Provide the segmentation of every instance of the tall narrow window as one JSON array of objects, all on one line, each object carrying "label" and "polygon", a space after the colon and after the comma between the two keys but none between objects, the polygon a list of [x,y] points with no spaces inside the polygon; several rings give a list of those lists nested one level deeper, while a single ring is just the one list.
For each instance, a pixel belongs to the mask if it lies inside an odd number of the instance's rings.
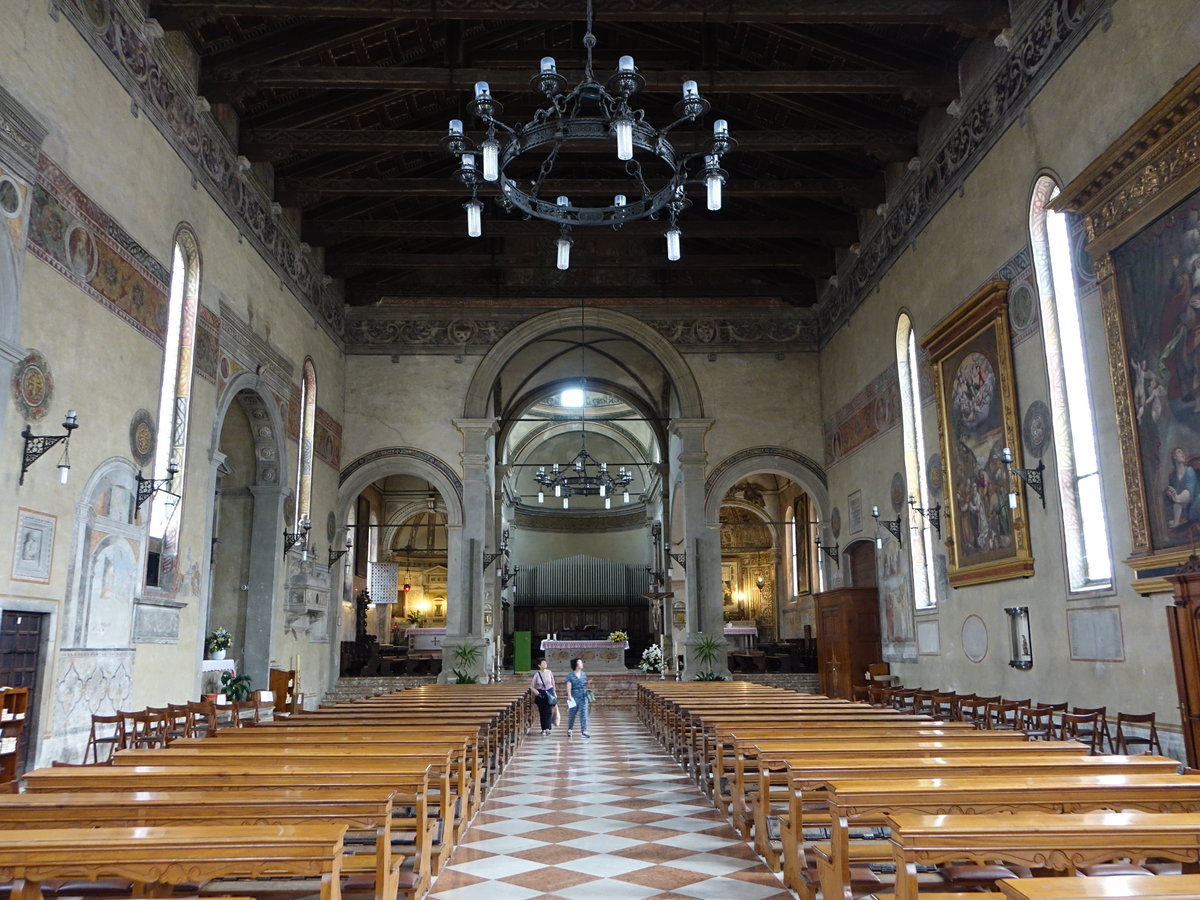
[{"label": "tall narrow window", "polygon": [[199,250],[194,234],[187,227],[181,227],[176,234],[173,250],[168,315],[158,413],[154,468],[149,478],[165,478],[171,465],[176,469],[170,491],[156,492],[150,502],[149,550],[147,560],[146,583],[151,586],[171,586],[174,555],[173,531],[177,528],[177,513],[184,483],[194,341],[200,278]]},{"label": "tall narrow window", "polygon": [[296,507],[297,522],[293,524],[298,526],[299,522],[306,519],[311,522],[311,508],[313,453],[315,429],[317,384],[315,369],[310,359],[306,359],[302,372],[300,408],[299,446],[296,489],[297,502]]},{"label": "tall narrow window", "polygon": [[793,598],[800,594],[800,559],[798,551],[798,538],[797,523],[794,509],[789,508],[786,517],[786,533],[788,557],[790,564],[790,593]]},{"label": "tall narrow window", "polygon": [[1046,207],[1060,191],[1053,178],[1042,176],[1035,184],[1030,214],[1030,231],[1042,318],[1042,332],[1048,376],[1058,478],[1063,516],[1065,552],[1071,593],[1108,589],[1112,583],[1112,564],[1088,374],[1087,355],[1082,328],[1080,306],[1074,278],[1067,217]]},{"label": "tall narrow window", "polygon": [[[911,319],[907,313],[902,313],[898,321],[896,337],[896,350],[902,412],[905,471],[909,492],[918,507],[926,508],[931,505],[926,498],[926,475],[924,433],[919,384],[919,368],[915,337]],[[910,538],[909,547],[912,569],[915,608],[920,609],[935,607],[937,601],[932,575],[934,569],[932,537],[928,521],[906,504]]]}]

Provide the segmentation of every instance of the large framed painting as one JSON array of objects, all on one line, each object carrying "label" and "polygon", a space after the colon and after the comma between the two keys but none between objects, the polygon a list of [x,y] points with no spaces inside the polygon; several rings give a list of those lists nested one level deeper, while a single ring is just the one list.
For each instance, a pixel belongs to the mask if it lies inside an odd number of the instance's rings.
[{"label": "large framed painting", "polygon": [[1200,543],[1200,81],[1199,65],[1110,147],[1051,203],[1054,208],[1083,216],[1088,238],[1086,249],[1092,261],[1100,291],[1108,347],[1131,540],[1131,555],[1125,562],[1134,569],[1134,588],[1142,593],[1171,591],[1166,578]]},{"label": "large framed painting", "polygon": [[1029,545],[1024,492],[1018,492],[1016,507],[1009,505],[1009,472],[1002,455],[1005,448],[1011,449],[1015,465],[1020,466],[1020,443],[1007,308],[1007,282],[997,281],[985,285],[921,341],[929,353],[935,379],[948,520],[948,580],[953,587],[1033,575],[1033,560]]}]

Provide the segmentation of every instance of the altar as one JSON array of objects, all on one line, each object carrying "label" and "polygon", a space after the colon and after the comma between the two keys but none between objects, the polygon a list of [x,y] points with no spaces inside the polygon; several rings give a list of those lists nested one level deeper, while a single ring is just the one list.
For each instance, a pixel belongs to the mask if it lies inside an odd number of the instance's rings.
[{"label": "altar", "polygon": [[570,660],[578,657],[583,661],[585,672],[616,673],[626,671],[624,655],[629,646],[628,641],[616,642],[605,640],[556,640],[546,639],[541,642],[540,648],[552,672],[556,673],[556,677],[563,678],[570,670]]}]

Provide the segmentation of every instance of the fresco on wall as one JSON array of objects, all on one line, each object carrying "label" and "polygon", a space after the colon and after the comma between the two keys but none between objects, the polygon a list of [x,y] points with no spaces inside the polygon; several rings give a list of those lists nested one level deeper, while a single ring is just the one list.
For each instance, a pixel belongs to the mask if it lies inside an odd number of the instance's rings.
[{"label": "fresco on wall", "polygon": [[216,383],[220,356],[220,319],[218,315],[204,306],[200,306],[196,320],[194,370],[197,375],[212,383]]},{"label": "fresco on wall", "polygon": [[883,659],[890,662],[907,662],[916,661],[918,653],[914,620],[914,604],[909,573],[909,556],[897,541],[885,540],[882,551],[877,554],[879,570],[878,578],[881,612],[881,633]]},{"label": "fresco on wall", "polygon": [[1141,473],[1147,502],[1152,548],[1159,549],[1192,544],[1200,537],[1200,192],[1185,201],[1112,253],[1118,277],[1122,320],[1128,349],[1135,415],[1141,453]]},{"label": "fresco on wall", "polygon": [[161,344],[165,342],[167,324],[169,272],[132,239],[114,220],[89,198],[51,161],[43,156],[40,161],[39,182],[34,189],[29,228],[28,243],[31,251],[144,334]]}]

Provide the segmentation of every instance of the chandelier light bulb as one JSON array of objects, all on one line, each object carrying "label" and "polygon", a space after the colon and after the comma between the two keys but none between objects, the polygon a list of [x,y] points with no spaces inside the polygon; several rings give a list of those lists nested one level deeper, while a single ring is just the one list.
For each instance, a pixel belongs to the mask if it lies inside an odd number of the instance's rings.
[{"label": "chandelier light bulb", "polygon": [[728,137],[728,125],[726,120],[722,119],[714,120],[713,131],[715,137]]},{"label": "chandelier light bulb", "polygon": [[496,182],[499,177],[499,143],[493,138],[489,138],[481,145],[483,161],[483,177],[485,181]]},{"label": "chandelier light bulb", "polygon": [[606,510],[611,509],[611,498],[607,497],[605,497],[605,508]]},{"label": "chandelier light bulb", "polygon": [[607,492],[606,485],[602,483],[599,487],[599,496],[603,497],[607,497]]},{"label": "chandelier light bulb", "polygon": [[563,509],[569,509],[569,497],[562,497],[562,505]]},{"label": "chandelier light bulb", "polygon": [[[694,99],[699,99],[698,83],[693,80],[686,80],[682,86],[682,95],[685,100]],[[479,85],[476,85],[477,97]],[[481,83],[486,90],[486,83]]]},{"label": "chandelier light bulb", "polygon": [[475,83],[474,89],[475,93],[475,99],[478,100],[491,99],[489,82],[484,81],[480,81]]},{"label": "chandelier light bulb", "polygon": [[555,497],[562,497],[561,485],[557,484],[555,486]]},{"label": "chandelier light bulb", "polygon": [[64,459],[64,461],[59,463],[58,467],[59,475],[60,485],[66,485],[68,482],[71,465]]},{"label": "chandelier light bulb", "polygon": [[628,491],[624,491],[623,496],[623,503],[628,504],[630,495]]},{"label": "chandelier light bulb", "polygon": [[556,61],[553,57],[548,56],[542,58],[540,62],[540,71],[544,74],[557,74]]},{"label": "chandelier light bulb", "polygon": [[632,120],[627,117],[623,117],[614,122],[614,129],[616,137],[617,154],[618,160],[628,161],[633,159]]},{"label": "chandelier light bulb", "polygon": [[681,254],[680,243],[681,231],[676,227],[671,227],[665,234],[667,245],[667,259],[670,261],[679,261]]},{"label": "chandelier light bulb", "polygon": [[620,57],[618,64],[618,71],[623,72],[636,72],[633,56],[625,55]]},{"label": "chandelier light bulb", "polygon": [[719,164],[716,156],[708,156],[706,160],[707,166],[706,180],[707,196],[707,208],[711,211],[717,211],[721,209],[722,201],[722,187],[724,179],[719,170]]},{"label": "chandelier light bulb", "polygon": [[481,217],[482,203],[476,199],[464,204],[467,212],[467,232],[469,237],[476,238],[481,236]]},{"label": "chandelier light bulb", "polygon": [[451,119],[449,122],[449,130],[448,132],[450,136],[461,137],[463,134],[463,122],[458,119]]},{"label": "chandelier light bulb", "polygon": [[618,208],[627,206],[627,197],[623,194],[616,194],[614,197],[613,206]]},{"label": "chandelier light bulb", "polygon": [[475,154],[471,153],[464,153],[461,157],[461,166],[463,171],[473,173],[476,171],[476,161]]},{"label": "chandelier light bulb", "polygon": [[544,503],[544,491],[539,490],[537,495],[538,497],[538,503],[540,504]]},{"label": "chandelier light bulb", "polygon": [[570,265],[570,255],[571,241],[564,237],[557,240],[557,259],[556,264],[558,269],[564,271],[568,270]]}]

